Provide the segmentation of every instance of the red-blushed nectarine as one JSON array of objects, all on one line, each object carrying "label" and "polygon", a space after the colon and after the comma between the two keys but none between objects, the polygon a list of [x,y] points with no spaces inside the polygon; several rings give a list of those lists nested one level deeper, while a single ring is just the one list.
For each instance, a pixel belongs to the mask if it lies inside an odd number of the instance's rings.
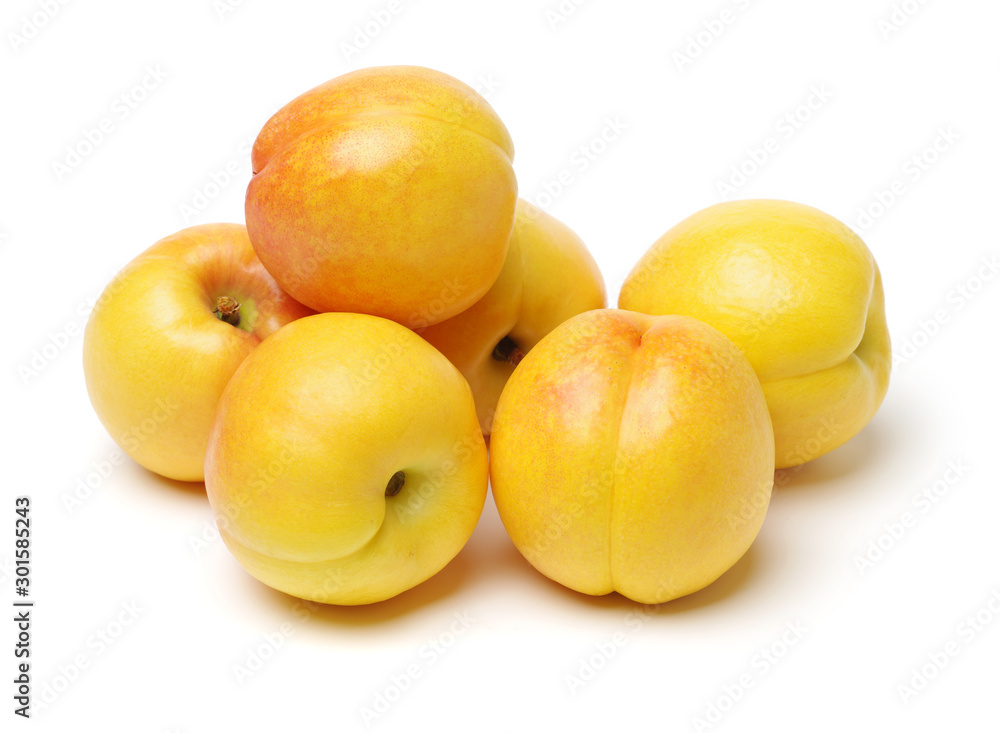
[{"label": "red-blushed nectarine", "polygon": [[413,328],[426,326],[464,311],[487,292],[502,268],[513,223],[517,188],[512,166],[513,146],[506,128],[488,103],[470,87],[445,74],[425,68],[400,66],[362,69],[331,80],[289,102],[268,121],[257,138],[252,151],[253,177],[247,189],[245,209],[249,233],[260,260],[289,293],[317,311],[349,311],[383,316]]}]

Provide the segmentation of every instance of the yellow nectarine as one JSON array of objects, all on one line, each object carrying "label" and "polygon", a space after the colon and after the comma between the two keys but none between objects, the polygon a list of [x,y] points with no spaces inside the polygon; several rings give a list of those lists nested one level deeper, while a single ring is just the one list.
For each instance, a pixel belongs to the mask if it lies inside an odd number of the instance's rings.
[{"label": "yellow nectarine", "polygon": [[129,456],[148,469],[170,478],[187,481],[202,481],[207,440],[218,400],[231,375],[258,344],[285,324],[312,312],[281,290],[256,257],[242,224],[211,224],[187,228],[156,243],[129,263],[110,283],[97,302],[86,327],[83,351],[86,385],[96,413],[110,434]]},{"label": "yellow nectarine", "polygon": [[301,598],[327,603],[360,604],[387,599],[433,576],[459,552],[474,530],[484,504],[488,477],[487,453],[469,386],[447,359],[412,331],[383,318],[351,313],[324,313],[297,320],[263,343],[235,374],[221,398],[206,457],[206,486],[223,541],[246,570],[267,585]]},{"label": "yellow nectarine", "polygon": [[883,287],[877,263],[863,241],[843,223],[815,208],[787,201],[746,200],[714,205],[687,218],[660,238],[637,264],[621,289],[619,307],[651,314],[683,314],[705,321],[733,340],[750,360],[763,386],[775,430],[776,464],[779,468],[801,464],[835,449],[859,432],[873,418],[887,390],[891,364],[891,350],[885,315]]},{"label": "yellow nectarine", "polygon": [[569,227],[525,201],[519,200],[506,261],[499,277],[487,294],[465,312],[418,332],[457,366],[472,386],[483,434],[489,435],[496,404],[507,380],[518,362],[545,335],[568,318],[588,310],[603,308],[606,304],[605,286],[600,271],[583,242]]},{"label": "yellow nectarine", "polygon": [[535,568],[550,578],[582,593],[601,595],[616,591],[638,602],[659,603],[699,590],[719,577],[745,553],[760,529],[770,497],[774,466],[773,435],[764,395],[752,368],[734,344],[708,325],[684,316],[652,316],[616,310],[595,310],[573,317],[544,337],[514,371],[500,398],[491,435],[491,485],[499,514],[514,544]]}]

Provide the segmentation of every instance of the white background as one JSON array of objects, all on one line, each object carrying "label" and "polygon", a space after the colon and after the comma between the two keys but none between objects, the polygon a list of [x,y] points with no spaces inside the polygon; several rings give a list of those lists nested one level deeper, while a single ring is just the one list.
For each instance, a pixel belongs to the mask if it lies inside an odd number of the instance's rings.
[{"label": "white background", "polygon": [[[371,727],[386,730],[596,729],[607,725],[684,732],[712,719],[711,730],[996,730],[1000,643],[997,322],[1000,277],[982,263],[997,256],[999,5],[988,0],[908,1],[894,26],[892,0],[654,2],[477,2],[429,0],[360,2],[65,2],[7,1],[1,19],[3,170],[0,180],[0,258],[4,280],[4,489],[0,585],[5,606],[13,600],[13,496],[27,493],[33,500],[33,679],[38,730],[184,731],[365,728],[363,708],[386,710]],[[115,447],[89,406],[81,368],[82,329],[90,305],[117,269],[156,240],[191,223],[242,221],[250,142],[271,113],[300,92],[356,67],[401,63],[430,65],[483,89],[513,134],[520,193],[572,226],[589,245],[604,272],[612,305],[632,263],[666,228],[724,196],[719,186],[770,137],[778,147],[729,197],[782,197],[818,206],[859,230],[881,264],[896,362],[882,411],[851,443],[797,471],[781,473],[762,532],[745,558],[707,590],[648,610],[617,596],[586,598],[535,573],[508,541],[491,500],[468,547],[436,578],[396,599],[365,608],[309,607],[259,584],[244,572],[217,538],[203,487],[162,480],[129,462],[107,469]],[[898,689],[949,643],[959,652],[907,702]],[[2,625],[3,718],[13,717],[13,623]],[[112,128],[69,172],[56,169],[105,117]],[[370,39],[358,35],[380,10],[392,19]],[[886,533],[907,511],[916,519],[897,539]],[[611,122],[626,128],[607,145],[595,142]],[[868,567],[857,566],[874,542],[887,549]],[[697,35],[728,10],[719,36]],[[898,181],[896,198],[879,210],[879,195]],[[937,489],[934,504],[914,501],[922,491]],[[238,664],[257,670],[239,680]],[[556,191],[563,170],[572,182]]]}]

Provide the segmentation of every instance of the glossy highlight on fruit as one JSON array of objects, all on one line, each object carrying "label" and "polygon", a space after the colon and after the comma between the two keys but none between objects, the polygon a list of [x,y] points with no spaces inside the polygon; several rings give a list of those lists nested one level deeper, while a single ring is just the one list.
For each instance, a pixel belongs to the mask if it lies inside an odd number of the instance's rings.
[{"label": "glossy highlight on fruit", "polygon": [[460,551],[473,532],[483,508],[488,482],[488,459],[469,386],[447,359],[413,332],[389,320],[363,314],[328,313],[297,320],[266,341],[235,373],[220,402],[206,456],[206,488],[224,542],[245,569],[268,586],[307,600],[346,605],[370,603],[390,598],[432,577]]},{"label": "glossy highlight on fruit", "polygon": [[160,240],[133,260],[112,280],[100,297],[86,326],[83,351],[86,386],[96,413],[111,436],[130,457],[148,469],[169,478],[186,481],[203,480],[205,449],[217,402],[227,382],[242,362],[261,342],[289,322],[313,312],[282,291],[256,257],[242,224],[209,224],[188,228]]},{"label": "glossy highlight on fruit", "polygon": [[514,217],[517,187],[512,165],[514,150],[508,131],[489,104],[469,86],[445,74],[418,66],[364,68],[331,80],[290,101],[267,122],[257,138],[252,151],[253,177],[247,189],[245,209],[248,231],[260,260],[289,293],[315,310],[358,312],[386,317],[412,328],[424,327],[464,311],[488,291],[503,266]]},{"label": "glossy highlight on fruit", "polygon": [[864,242],[843,223],[817,209],[790,201],[746,200],[719,204],[698,212],[664,234],[637,263],[621,289],[619,307],[651,314],[683,314],[705,321],[733,340],[750,360],[763,386],[775,430],[776,464],[779,468],[799,465],[831,451],[857,434],[874,416],[887,392],[891,363],[890,339],[886,324],[883,286],[878,266]]},{"label": "glossy highlight on fruit", "polygon": [[499,401],[490,444],[492,490],[501,519],[516,547],[536,569],[559,583],[585,594],[602,595],[616,591],[637,602],[659,603],[697,591],[715,580],[745,553],[761,528],[773,484],[774,456],[773,434],[762,389],[751,367],[734,344],[710,326],[684,316],[651,316],[619,310],[595,310],[573,317],[543,338],[514,371]]}]

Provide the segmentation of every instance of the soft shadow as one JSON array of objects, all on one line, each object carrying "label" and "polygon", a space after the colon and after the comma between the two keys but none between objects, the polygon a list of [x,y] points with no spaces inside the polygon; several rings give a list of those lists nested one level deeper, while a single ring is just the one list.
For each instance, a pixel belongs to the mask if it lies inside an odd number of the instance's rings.
[{"label": "soft shadow", "polygon": [[513,575],[518,577],[522,571],[520,566],[521,562],[528,564],[517,550],[501,522],[491,493],[487,498],[482,515],[475,531],[463,551],[474,564],[477,570],[470,582],[473,586],[480,584],[495,586],[500,578]]},{"label": "soft shadow", "polygon": [[484,578],[484,582],[495,584],[499,577],[514,578],[520,581],[526,574],[537,578],[546,583],[553,583],[549,579],[534,568],[520,552],[506,534],[501,537],[496,537],[481,551],[482,563],[489,568],[489,577]]},{"label": "soft shadow", "polygon": [[857,435],[845,444],[831,452],[799,466],[777,469],[774,474],[774,491],[804,489],[832,483],[845,476],[856,472],[872,462],[891,444],[881,422],[869,424]]},{"label": "soft shadow", "polygon": [[145,486],[153,486],[158,493],[168,493],[174,496],[179,496],[184,499],[200,499],[202,503],[208,504],[205,482],[201,481],[194,481],[190,482],[174,480],[155,473],[143,467],[136,465],[136,469],[147,479],[141,482]]},{"label": "soft shadow", "polygon": [[272,608],[278,615],[289,616],[297,605],[307,603],[313,620],[333,626],[359,628],[380,625],[412,613],[422,608],[427,608],[443,602],[454,595],[467,585],[468,578],[477,571],[476,562],[466,547],[444,568],[431,578],[415,587],[385,601],[362,605],[344,606],[303,601],[296,597],[274,589],[245,573],[245,584],[253,601]]},{"label": "soft shadow", "polygon": [[860,471],[868,466],[887,461],[894,451],[912,451],[914,445],[919,444],[919,432],[911,437],[909,433],[925,423],[926,418],[912,401],[900,399],[887,400],[878,413],[870,423],[843,445],[826,454],[799,466],[775,470],[775,492],[814,488],[824,485],[836,484],[837,480]]},{"label": "soft shadow", "polygon": [[560,598],[568,604],[573,603],[599,611],[619,615],[633,611],[649,614],[666,615],[690,612],[709,606],[723,603],[736,596],[753,583],[755,578],[762,571],[759,554],[752,545],[735,565],[707,587],[685,596],[658,604],[645,604],[630,599],[616,592],[601,596],[594,596],[576,591],[552,580],[535,569],[512,545],[498,560],[498,565],[515,567],[518,572],[529,574],[536,585],[552,595]]},{"label": "soft shadow", "polygon": [[761,564],[761,555],[754,544],[749,549],[737,563],[714,582],[701,590],[661,605],[662,611],[669,614],[693,611],[712,605],[725,603],[745,590],[764,570]]}]

